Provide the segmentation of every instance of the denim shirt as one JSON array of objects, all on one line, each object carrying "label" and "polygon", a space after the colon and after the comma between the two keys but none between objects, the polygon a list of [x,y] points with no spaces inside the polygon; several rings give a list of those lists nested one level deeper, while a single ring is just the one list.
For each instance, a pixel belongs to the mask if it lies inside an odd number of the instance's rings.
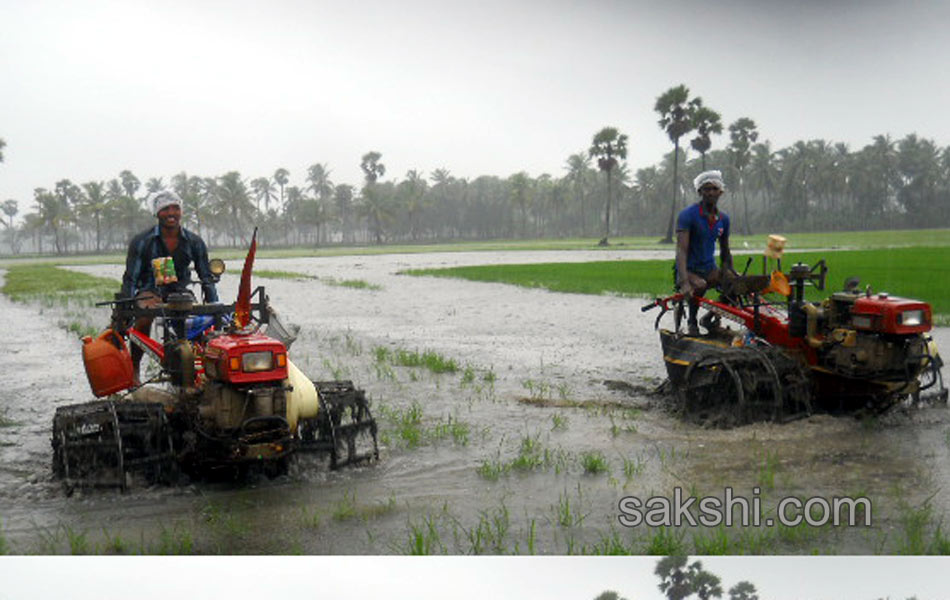
[{"label": "denim shirt", "polygon": [[212,275],[210,271],[207,248],[201,237],[181,226],[179,244],[174,252],[169,252],[161,236],[160,227],[156,223],[154,227],[135,236],[130,243],[127,254],[126,267],[122,280],[121,296],[125,298],[132,298],[140,291],[157,289],[152,268],[152,259],[170,256],[174,259],[176,274],[180,285],[185,286],[191,282],[191,274],[190,265],[194,264],[200,281],[205,303],[217,302],[218,298]]}]

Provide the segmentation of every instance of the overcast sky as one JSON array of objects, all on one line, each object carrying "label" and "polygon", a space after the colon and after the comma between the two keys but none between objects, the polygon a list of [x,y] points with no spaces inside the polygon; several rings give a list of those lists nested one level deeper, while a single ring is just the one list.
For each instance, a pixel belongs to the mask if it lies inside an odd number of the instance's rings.
[{"label": "overcast sky", "polygon": [[[883,132],[897,138],[912,132],[950,145],[950,34],[950,3],[941,1],[819,0],[634,1],[270,0],[262,3],[227,0],[71,0],[0,0],[0,135],[7,143],[0,171],[0,199],[18,199],[22,211],[31,210],[34,187],[51,187],[62,177],[77,183],[109,179],[128,168],[143,180],[182,172],[213,177],[235,169],[248,178],[272,175],[278,166],[291,170],[291,183],[302,184],[308,165],[327,163],[334,183],[360,183],[359,157],[371,149],[382,153],[388,179],[402,178],[410,168],[427,174],[442,166],[458,177],[507,176],[519,171],[562,176],[568,155],[588,148],[595,131],[613,125],[629,136],[629,162],[632,170],[657,163],[671,145],[656,123],[655,100],[665,89],[682,83],[721,114],[725,124],[750,116],[775,149],[816,137],[848,143],[855,151]],[[728,142],[714,137],[714,150]]]},{"label": "overcast sky", "polygon": [[[232,600],[257,600],[269,598],[320,598],[342,600],[592,600],[605,590],[613,590],[629,600],[662,600],[653,571],[657,557],[353,557],[201,558],[7,558],[0,559],[0,597],[4,600],[99,600],[117,598],[160,600],[187,598],[228,598]],[[703,557],[704,568],[720,576],[725,591],[743,579],[753,582],[763,600],[904,600],[914,595],[920,600],[947,600],[946,558],[922,557]]]}]

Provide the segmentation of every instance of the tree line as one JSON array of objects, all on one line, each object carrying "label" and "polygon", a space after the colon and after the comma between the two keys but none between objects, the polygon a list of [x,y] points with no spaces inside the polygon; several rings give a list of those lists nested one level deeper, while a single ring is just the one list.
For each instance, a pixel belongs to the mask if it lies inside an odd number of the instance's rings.
[{"label": "tree line", "polygon": [[[659,579],[658,588],[668,600],[689,600],[694,599],[703,600],[722,599],[724,592],[720,577],[705,569],[700,561],[689,562],[689,557],[672,555],[659,559],[654,569],[654,573]],[[761,600],[758,591],[753,583],[743,580],[728,589],[728,600]],[[608,590],[599,594],[594,600],[628,600],[615,591]],[[916,596],[911,596],[906,600],[917,600]],[[885,600],[883,597],[876,600]]]},{"label": "tree line", "polygon": [[[755,120],[742,116],[726,126],[719,114],[681,84],[659,95],[654,106],[660,127],[673,146],[658,164],[634,170],[626,161],[629,136],[613,126],[595,132],[589,146],[566,157],[561,173],[532,176],[523,171],[506,176],[484,175],[470,179],[455,177],[444,167],[426,174],[414,169],[388,180],[382,153],[369,151],[359,160],[363,178],[359,185],[333,182],[330,165],[317,162],[294,176],[282,167],[267,175],[247,177],[234,170],[217,176],[199,176],[181,172],[168,179],[153,176],[144,180],[125,169],[109,180],[75,183],[67,178],[34,190],[32,201],[8,198],[2,203],[5,250],[60,254],[122,250],[133,234],[154,223],[148,203],[149,193],[168,186],[184,198],[184,223],[216,247],[244,245],[255,224],[268,246],[405,243],[524,238],[598,237],[605,246],[613,235],[656,235],[671,243],[676,212],[696,197],[691,178],[710,167],[723,171],[729,193],[721,200],[738,233],[941,227],[950,226],[950,149],[913,133],[897,139],[881,134],[859,149],[821,139],[799,141],[777,151],[768,140],[760,141]],[[713,150],[713,138],[726,135],[726,146]],[[0,138],[0,163],[6,145]]]}]

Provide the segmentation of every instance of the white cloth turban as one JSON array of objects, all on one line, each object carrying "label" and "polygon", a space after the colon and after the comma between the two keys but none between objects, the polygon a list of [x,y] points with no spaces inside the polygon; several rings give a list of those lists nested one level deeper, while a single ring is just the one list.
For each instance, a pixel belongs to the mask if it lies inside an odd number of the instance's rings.
[{"label": "white cloth turban", "polygon": [[156,192],[152,199],[153,207],[153,214],[156,215],[163,209],[171,205],[178,205],[180,209],[182,205],[182,200],[174,191],[168,190],[161,190],[163,191]]},{"label": "white cloth turban", "polygon": [[716,186],[721,190],[725,189],[721,171],[717,170],[710,170],[700,173],[694,180],[694,188],[698,191],[703,185],[708,183]]}]

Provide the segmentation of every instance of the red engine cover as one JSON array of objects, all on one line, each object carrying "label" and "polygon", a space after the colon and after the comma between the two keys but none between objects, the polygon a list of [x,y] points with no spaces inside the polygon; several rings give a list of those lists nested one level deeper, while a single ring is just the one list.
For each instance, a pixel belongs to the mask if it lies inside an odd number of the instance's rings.
[{"label": "red engine cover", "polygon": [[[861,297],[855,300],[852,310],[852,322],[855,328],[859,329],[900,335],[922,333],[929,331],[932,327],[931,308],[929,304],[919,301],[890,296],[886,294],[878,294],[868,297]],[[914,313],[921,310],[922,317],[918,324],[904,324],[905,313]]]},{"label": "red engine cover", "polygon": [[[235,384],[246,384],[284,380],[288,377],[286,347],[280,342],[263,334],[255,333],[246,335],[230,334],[212,338],[205,347],[204,360],[206,374],[211,378]],[[267,370],[246,372],[242,369],[242,358],[245,354],[269,351],[272,355],[272,368]]]}]

